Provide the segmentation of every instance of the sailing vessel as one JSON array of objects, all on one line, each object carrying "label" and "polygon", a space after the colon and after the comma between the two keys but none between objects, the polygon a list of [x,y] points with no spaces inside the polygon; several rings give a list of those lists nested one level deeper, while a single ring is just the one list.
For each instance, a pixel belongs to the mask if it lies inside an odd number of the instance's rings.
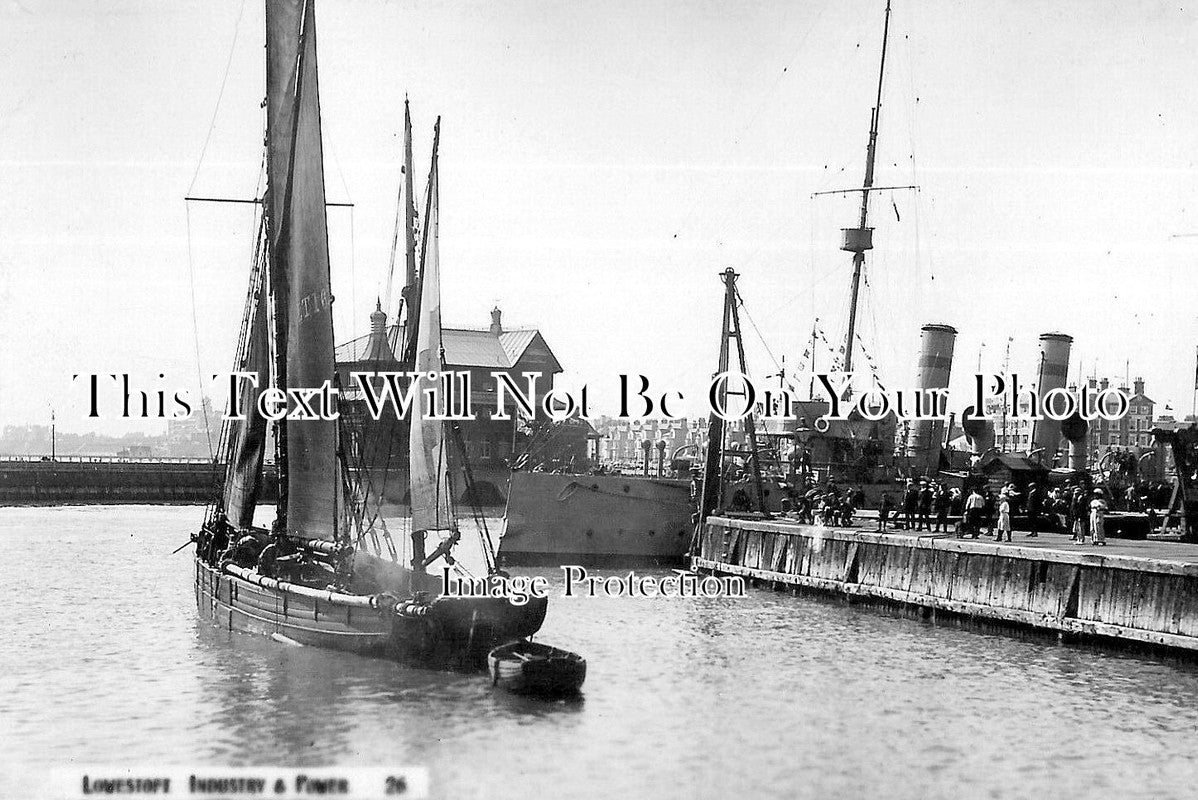
[{"label": "sailing vessel", "polygon": [[[267,187],[236,359],[237,371],[270,378],[261,383],[287,399],[287,417],[270,422],[253,391],[239,397],[239,418],[227,422],[221,444],[227,477],[196,538],[195,591],[200,614],[223,628],[269,635],[285,641],[403,659],[437,667],[482,669],[490,649],[535,634],[545,617],[546,599],[534,597],[519,605],[491,589],[500,582],[485,528],[478,531],[487,575],[470,583],[488,588],[471,596],[445,596],[443,577],[471,576],[454,554],[462,538],[452,503],[450,433],[436,408],[414,402],[409,418],[409,476],[412,505],[410,561],[401,564],[393,546],[390,559],[369,553],[363,544],[378,539],[378,516],[368,521],[353,471],[346,466],[344,438],[336,410],[333,322],[319,107],[314,0],[266,0]],[[429,178],[428,206],[412,350],[424,400],[442,366],[438,240],[438,123]],[[272,528],[254,526],[269,430],[273,430],[280,489]],[[428,537],[438,537],[431,553],[426,553]]]}]

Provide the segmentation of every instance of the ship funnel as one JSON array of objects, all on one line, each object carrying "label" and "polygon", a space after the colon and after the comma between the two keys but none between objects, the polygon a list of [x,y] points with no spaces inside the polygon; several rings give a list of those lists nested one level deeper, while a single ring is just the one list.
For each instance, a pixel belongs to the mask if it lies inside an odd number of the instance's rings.
[{"label": "ship funnel", "polygon": [[[1065,387],[1072,337],[1062,333],[1045,333],[1040,336],[1040,363],[1037,387],[1037,394],[1040,400],[1041,413],[1043,413],[1044,398],[1049,392]],[[1040,460],[1051,466],[1054,462],[1061,436],[1061,422],[1046,418],[1036,421],[1032,437],[1031,452],[1038,452]]]},{"label": "ship funnel", "polygon": [[1068,465],[1071,470],[1084,470],[1087,464],[1086,441],[1089,427],[1089,423],[1083,418],[1079,412],[1075,413],[1061,423],[1061,434],[1068,442]]},{"label": "ship funnel", "polygon": [[[931,407],[930,397],[924,390],[946,389],[949,383],[954,346],[957,330],[949,325],[937,324],[927,324],[922,327],[920,352],[917,367],[916,388],[921,394],[926,404],[922,411],[926,415],[935,414],[941,409]],[[910,427],[907,442],[907,452],[917,469],[923,474],[932,474],[938,470],[944,435],[944,420],[937,418],[915,419]]]},{"label": "ship funnel", "polygon": [[974,408],[970,406],[962,413],[962,429],[970,444],[975,456],[979,456],[989,450],[994,446],[995,435],[993,421],[987,418],[969,419],[974,412]]}]

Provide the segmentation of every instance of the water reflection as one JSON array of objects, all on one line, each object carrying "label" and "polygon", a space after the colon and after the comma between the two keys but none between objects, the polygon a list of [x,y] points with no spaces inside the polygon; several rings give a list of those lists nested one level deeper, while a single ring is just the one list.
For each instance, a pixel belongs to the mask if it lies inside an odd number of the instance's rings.
[{"label": "water reflection", "polygon": [[1198,670],[1193,666],[1028,638],[936,626],[855,606],[753,589],[746,600],[559,598],[560,572],[541,570],[555,585],[541,640],[582,653],[589,660],[584,698],[549,702],[499,692],[481,675],[441,673],[224,631],[197,618],[188,555],[167,555],[200,512],[194,508],[112,508],[100,509],[0,509],[0,535],[9,554],[11,594],[20,604],[0,636],[0,745],[10,765],[97,762],[328,765],[333,763],[428,764],[439,796],[816,796],[1137,795],[1178,796],[1198,781],[1191,741],[1198,726]]}]

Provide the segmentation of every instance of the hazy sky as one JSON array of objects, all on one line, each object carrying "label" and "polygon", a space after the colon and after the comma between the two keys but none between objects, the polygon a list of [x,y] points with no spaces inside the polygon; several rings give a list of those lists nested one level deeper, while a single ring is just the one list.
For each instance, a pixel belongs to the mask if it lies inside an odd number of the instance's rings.
[{"label": "hazy sky", "polygon": [[[356,208],[329,211],[339,340],[361,333],[386,279],[400,161],[403,97],[411,96],[422,187],[433,121],[442,115],[441,247],[445,323],[484,326],[496,302],[510,325],[539,325],[573,383],[589,382],[597,411],[610,410],[616,374],[638,371],[698,399],[716,360],[723,267],[738,269],[747,310],[774,356],[796,363],[816,315],[832,341],[842,336],[851,262],[837,247],[840,228],[855,224],[855,199],[811,198],[813,191],[860,185],[880,45],[883,2],[326,2],[317,8],[328,197]],[[1012,368],[1034,371],[1037,334],[1056,329],[1075,336],[1074,366],[1112,376],[1144,375],[1153,399],[1189,412],[1198,332],[1197,237],[1170,238],[1198,231],[1194,146],[1198,139],[1198,10],[1157,2],[911,2],[895,0],[876,183],[922,188],[877,196],[861,334],[888,385],[910,385],[919,325],[944,321],[959,327],[956,370],[999,369],[1010,336]],[[184,204],[184,194],[253,197],[262,153],[263,9],[257,2],[0,2],[0,424],[46,420],[53,401],[67,430],[94,429],[68,380],[73,372],[132,372],[151,388],[194,387],[197,372],[192,293],[202,372],[230,365],[254,233],[249,207]],[[750,326],[751,365],[762,374],[777,370]]]}]

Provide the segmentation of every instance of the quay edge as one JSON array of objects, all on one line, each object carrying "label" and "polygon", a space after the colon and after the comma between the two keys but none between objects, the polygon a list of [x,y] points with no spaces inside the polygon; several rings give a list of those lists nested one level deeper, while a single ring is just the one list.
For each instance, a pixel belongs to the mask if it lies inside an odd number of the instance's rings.
[{"label": "quay edge", "polygon": [[1069,638],[1082,638],[1155,650],[1162,649],[1190,659],[1198,657],[1198,548],[1192,559],[1127,555],[961,539],[819,527],[780,520],[753,520],[711,516],[704,522],[690,566],[702,574],[737,575],[781,587],[829,594],[850,600],[917,611],[924,618],[941,613],[985,624],[1032,629]]}]

